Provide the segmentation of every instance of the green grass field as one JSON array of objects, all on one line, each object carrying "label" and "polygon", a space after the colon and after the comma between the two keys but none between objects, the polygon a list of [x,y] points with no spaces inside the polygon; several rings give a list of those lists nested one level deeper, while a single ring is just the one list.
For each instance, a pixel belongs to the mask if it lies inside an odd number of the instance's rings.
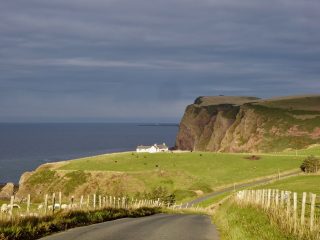
[{"label": "green grass field", "polygon": [[297,153],[299,155],[303,155],[310,156],[308,155],[320,156],[320,146],[316,146],[306,149],[304,149],[296,151],[292,151],[288,152],[291,153],[293,155]]},{"label": "green grass field", "polygon": [[298,176],[292,177],[278,181],[259,187],[260,188],[273,189],[286,190],[294,192],[296,192],[300,194],[304,192],[311,192],[318,195],[320,194],[320,175],[301,175],[303,176]]},{"label": "green grass field", "polygon": [[261,155],[259,160],[250,160],[245,158],[249,155],[239,154],[211,153],[204,152],[195,152],[191,153],[168,153],[146,154],[129,153],[111,154],[97,156],[73,160],[67,162],[57,170],[74,170],[91,171],[114,172],[126,173],[146,186],[147,190],[157,186],[162,186],[167,187],[169,191],[173,192],[177,195],[179,200],[192,198],[196,197],[195,190],[200,190],[205,193],[210,192],[220,187],[237,182],[247,181],[252,179],[270,175],[277,174],[278,170],[282,172],[294,169],[298,169],[303,159],[301,156],[283,156]]}]

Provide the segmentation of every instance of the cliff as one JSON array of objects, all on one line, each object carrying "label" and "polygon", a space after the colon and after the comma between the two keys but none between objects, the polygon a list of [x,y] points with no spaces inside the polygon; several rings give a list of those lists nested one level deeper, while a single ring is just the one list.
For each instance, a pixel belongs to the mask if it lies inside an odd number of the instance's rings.
[{"label": "cliff", "polygon": [[176,140],[176,148],[183,150],[234,152],[269,152],[282,151],[288,149],[297,149],[304,148],[312,144],[320,143],[320,95],[300,96],[269,99],[260,99],[253,97],[229,97],[225,96],[205,97],[200,97],[195,100],[194,104],[187,106],[185,113],[181,121],[178,134]]}]

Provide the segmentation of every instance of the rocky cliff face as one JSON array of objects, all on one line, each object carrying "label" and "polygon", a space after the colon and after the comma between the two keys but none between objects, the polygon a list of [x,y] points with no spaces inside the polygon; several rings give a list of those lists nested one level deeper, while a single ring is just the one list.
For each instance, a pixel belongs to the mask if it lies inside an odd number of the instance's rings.
[{"label": "rocky cliff face", "polygon": [[222,96],[218,97],[201,97],[197,98],[194,104],[188,106],[182,119],[180,124],[180,128],[176,140],[176,148],[183,150],[214,151],[235,152],[260,152],[281,151],[290,148],[302,148],[320,142],[320,96],[306,96],[265,100],[261,100],[253,97],[229,97]]}]

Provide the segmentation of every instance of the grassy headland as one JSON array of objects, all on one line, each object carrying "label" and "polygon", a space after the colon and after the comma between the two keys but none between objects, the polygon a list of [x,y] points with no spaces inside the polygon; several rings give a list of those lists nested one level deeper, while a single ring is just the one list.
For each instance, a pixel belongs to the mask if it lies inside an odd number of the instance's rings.
[{"label": "grassy headland", "polygon": [[174,193],[177,200],[185,200],[197,197],[197,195],[213,191],[230,184],[248,181],[253,179],[275,174],[279,171],[283,172],[295,169],[298,169],[304,157],[302,156],[293,156],[259,155],[259,160],[252,160],[245,154],[235,154],[200,152],[186,153],[167,153],[147,154],[127,153],[109,154],[78,159],[55,164],[47,164],[40,167],[29,176],[25,177],[19,191],[19,195],[24,195],[30,190],[34,196],[43,197],[44,192],[56,192],[62,190],[64,195],[71,195],[79,196],[83,194],[98,192],[102,194],[117,195],[133,195],[138,192],[150,191],[157,186],[165,187],[169,193]]}]

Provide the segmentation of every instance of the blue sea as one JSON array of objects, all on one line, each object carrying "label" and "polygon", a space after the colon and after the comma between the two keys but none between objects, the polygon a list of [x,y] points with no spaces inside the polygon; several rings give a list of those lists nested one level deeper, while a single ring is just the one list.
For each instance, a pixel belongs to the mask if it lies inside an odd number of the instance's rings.
[{"label": "blue sea", "polygon": [[136,146],[142,144],[148,145],[165,142],[169,146],[174,146],[175,138],[178,130],[178,126],[173,124],[164,125],[160,124],[110,123],[0,123],[0,183],[13,182],[18,183],[20,177],[23,172],[33,170],[38,166],[44,163],[66,160],[80,157],[96,155],[105,153],[135,150]]}]

